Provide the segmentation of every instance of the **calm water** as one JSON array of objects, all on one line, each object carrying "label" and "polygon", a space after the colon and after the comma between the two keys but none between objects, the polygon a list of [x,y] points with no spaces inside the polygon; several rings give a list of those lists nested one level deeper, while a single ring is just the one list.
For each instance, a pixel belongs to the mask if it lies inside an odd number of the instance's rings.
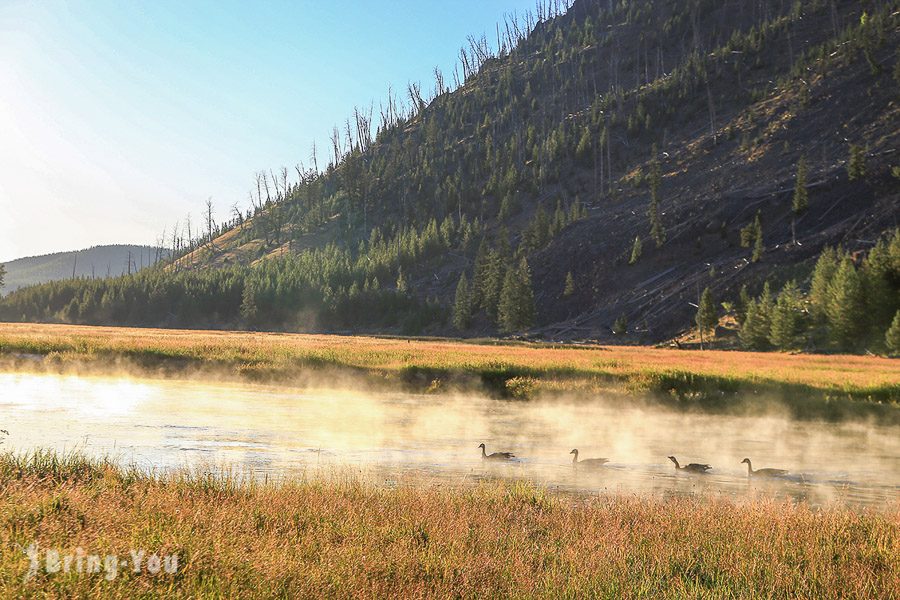
[{"label": "calm water", "polygon": [[[777,415],[764,418],[741,418],[607,407],[601,401],[569,403],[512,403],[479,398],[293,390],[283,388],[185,381],[92,378],[0,373],[0,428],[10,430],[3,448],[16,451],[43,448],[80,451],[153,470],[183,467],[224,468],[260,475],[323,474],[363,471],[388,483],[408,474],[433,483],[459,484],[486,478],[522,478],[562,490],[588,493],[615,492],[658,494],[718,494],[736,498],[766,496],[804,500],[814,504],[837,502],[857,507],[883,508],[900,502],[900,429],[855,423],[827,424],[797,422]],[[780,481],[749,480],[740,459],[750,456],[756,468],[773,467],[788,469],[791,475]],[[678,474],[666,457],[673,454],[683,463],[702,462],[714,466],[709,475]],[[600,470],[573,469],[569,450],[578,447],[582,458],[607,457],[611,462]],[[489,451],[513,451],[520,459],[508,464],[483,463],[477,445],[485,441]]]}]

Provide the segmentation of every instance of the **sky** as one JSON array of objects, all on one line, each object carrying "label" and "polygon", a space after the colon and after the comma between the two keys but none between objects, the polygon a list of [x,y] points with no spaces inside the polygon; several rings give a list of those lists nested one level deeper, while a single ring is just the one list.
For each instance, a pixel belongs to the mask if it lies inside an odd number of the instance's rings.
[{"label": "sky", "polygon": [[433,67],[440,66],[448,79],[465,36],[493,32],[502,15],[533,7],[533,0],[408,0],[255,2],[159,0],[140,2],[128,0],[0,0],[0,263],[20,257],[114,243],[152,244],[189,213],[197,224],[210,197],[221,221],[235,202],[246,207],[255,171],[308,163],[314,139],[325,156],[331,128],[351,115],[354,108],[384,99],[389,85],[402,92],[409,81],[422,81],[424,90],[433,88]]}]

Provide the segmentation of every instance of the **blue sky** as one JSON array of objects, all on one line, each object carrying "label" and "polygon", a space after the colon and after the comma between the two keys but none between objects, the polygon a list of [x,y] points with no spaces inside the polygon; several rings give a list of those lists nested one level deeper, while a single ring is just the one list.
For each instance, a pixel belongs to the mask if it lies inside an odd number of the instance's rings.
[{"label": "blue sky", "polygon": [[433,87],[432,68],[441,66],[448,81],[460,46],[468,35],[491,32],[504,14],[533,7],[533,0],[377,1],[366,2],[298,0],[294,2],[108,1],[0,0],[0,260],[109,243],[153,243],[162,231],[190,212],[197,223],[207,197],[211,197],[222,217],[236,200],[245,206],[255,171],[307,162],[314,139],[324,151],[331,127],[349,116],[354,106],[384,99],[389,85],[404,91],[408,81],[422,81],[424,89]]}]

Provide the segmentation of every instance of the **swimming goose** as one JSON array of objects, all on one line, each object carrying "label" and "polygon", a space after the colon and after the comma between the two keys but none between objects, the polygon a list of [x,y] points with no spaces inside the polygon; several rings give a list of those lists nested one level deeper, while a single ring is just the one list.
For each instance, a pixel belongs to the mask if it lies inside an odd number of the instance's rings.
[{"label": "swimming goose", "polygon": [[602,458],[584,459],[580,461],[578,460],[579,453],[578,449],[573,449],[569,454],[574,454],[573,463],[574,466],[599,467],[609,462],[608,458]]},{"label": "swimming goose", "polygon": [[487,455],[486,451],[485,444],[481,443],[479,447],[482,451],[482,459],[487,460],[502,461],[506,461],[515,458],[515,455],[509,452],[498,452]]},{"label": "swimming goose", "polygon": [[712,467],[707,464],[691,463],[682,467],[674,456],[667,457],[675,464],[676,470],[680,470],[693,473],[704,473]]},{"label": "swimming goose", "polygon": [[773,477],[779,477],[787,474],[788,470],[769,468],[755,470],[752,468],[752,464],[749,458],[744,458],[741,462],[741,464],[747,463],[748,469],[748,476]]}]

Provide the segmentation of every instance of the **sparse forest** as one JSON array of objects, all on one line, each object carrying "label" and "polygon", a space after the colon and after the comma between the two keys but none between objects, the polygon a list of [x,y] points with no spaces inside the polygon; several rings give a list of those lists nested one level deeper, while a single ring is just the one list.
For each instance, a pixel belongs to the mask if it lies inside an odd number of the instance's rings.
[{"label": "sparse forest", "polygon": [[[1,300],[0,319],[75,323],[453,334],[533,334],[552,339],[615,338],[643,342],[664,340],[693,325],[698,290],[738,308],[741,343],[750,348],[888,349],[898,290],[897,236],[884,237],[895,225],[900,192],[896,98],[900,83],[898,1],[667,0],[539,2],[531,13],[507,16],[490,36],[470,37],[452,74],[435,70],[434,83],[411,82],[403,94],[391,89],[380,103],[358,109],[333,132],[328,150],[315,147],[296,167],[257,173],[246,205],[233,204],[229,221],[217,224],[211,199],[200,224],[184,219],[156,240],[174,259],[139,272],[113,278],[76,278],[22,289]],[[695,323],[705,333],[716,328],[708,304]],[[779,293],[762,283],[780,281]]]}]

